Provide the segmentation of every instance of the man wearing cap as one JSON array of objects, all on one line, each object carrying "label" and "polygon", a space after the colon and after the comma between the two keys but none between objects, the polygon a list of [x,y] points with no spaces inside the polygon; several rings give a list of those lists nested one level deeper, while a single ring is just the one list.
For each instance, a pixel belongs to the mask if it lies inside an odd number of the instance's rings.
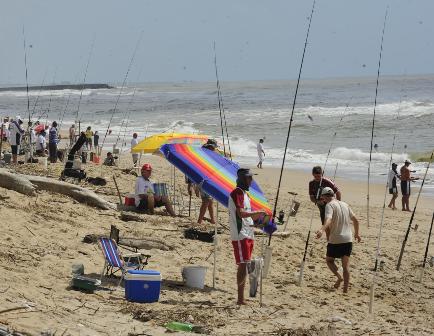
[{"label": "man wearing cap", "polygon": [[238,265],[237,276],[238,297],[237,304],[242,305],[246,304],[244,297],[244,292],[247,273],[247,264],[251,259],[254,243],[254,233],[253,228],[255,220],[266,214],[265,210],[255,211],[251,211],[250,199],[247,193],[253,180],[251,171],[246,168],[240,168],[237,172],[237,186],[230,194],[228,207],[229,211],[229,219],[230,231],[233,248],[236,264]]},{"label": "man wearing cap", "polygon": [[154,208],[164,206],[168,212],[171,216],[175,216],[175,213],[169,200],[166,196],[159,196],[155,194],[152,182],[150,181],[150,177],[152,172],[152,168],[150,164],[143,164],[141,171],[141,175],[137,178],[135,186],[135,205],[138,210],[145,211],[149,212],[149,214],[154,214]]},{"label": "man wearing cap", "polygon": [[400,176],[397,171],[397,165],[396,163],[392,163],[392,167],[388,175],[388,184],[389,192],[392,196],[392,198],[389,203],[388,207],[392,209],[392,210],[396,210],[395,201],[398,196],[397,184],[396,182],[398,177],[398,180]]},{"label": "man wearing cap", "polygon": [[407,160],[406,159],[404,164],[400,169],[401,178],[400,176],[401,183],[402,201],[402,211],[406,211],[411,212],[410,208],[409,208],[410,186],[410,182],[419,179],[417,178],[411,177],[411,172],[409,168],[411,162]]},{"label": "man wearing cap", "polygon": [[[137,133],[133,133],[133,137],[131,141],[131,151],[138,143],[138,137]],[[139,155],[136,153],[132,153],[132,158],[133,164],[135,167],[138,161]]]},{"label": "man wearing cap", "polygon": [[320,200],[321,192],[325,187],[331,188],[334,192],[337,200],[341,200],[341,193],[339,189],[335,183],[331,180],[323,176],[323,172],[321,166],[315,166],[312,170],[313,180],[309,182],[309,192],[310,200],[318,206],[320,213],[321,222],[324,223],[325,209],[325,204]]},{"label": "man wearing cap", "polygon": [[[329,231],[326,258],[327,265],[332,272],[337,278],[334,288],[339,288],[340,284],[344,281],[343,290],[344,294],[348,291],[350,275],[349,270],[349,262],[352,249],[352,236],[351,221],[354,226],[354,237],[358,242],[362,241],[359,235],[359,223],[350,207],[344,202],[335,199],[335,193],[331,188],[327,187],[321,191],[321,201],[326,204],[325,211],[325,221],[321,229],[317,231],[316,236],[319,240],[323,232]],[[342,276],[338,273],[338,268],[335,263],[335,258],[340,258],[342,262],[343,272]]]},{"label": "man wearing cap", "polygon": [[22,139],[22,137],[25,132],[25,131],[22,127],[23,122],[20,116],[16,116],[15,120],[12,121],[9,126],[9,132],[10,130],[9,138],[9,142],[11,146],[12,154],[12,161],[15,165],[16,164],[18,160],[17,159],[20,151],[20,147]]}]

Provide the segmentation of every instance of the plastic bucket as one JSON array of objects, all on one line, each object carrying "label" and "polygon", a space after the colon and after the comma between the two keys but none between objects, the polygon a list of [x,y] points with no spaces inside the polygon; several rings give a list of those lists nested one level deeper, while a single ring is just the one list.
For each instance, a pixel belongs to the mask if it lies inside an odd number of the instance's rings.
[{"label": "plastic bucket", "polygon": [[38,162],[45,168],[47,168],[47,157],[40,157],[39,159],[38,157]]},{"label": "plastic bucket", "polygon": [[182,270],[182,276],[184,280],[187,287],[203,289],[204,288],[205,278],[207,268],[202,266],[185,266]]}]

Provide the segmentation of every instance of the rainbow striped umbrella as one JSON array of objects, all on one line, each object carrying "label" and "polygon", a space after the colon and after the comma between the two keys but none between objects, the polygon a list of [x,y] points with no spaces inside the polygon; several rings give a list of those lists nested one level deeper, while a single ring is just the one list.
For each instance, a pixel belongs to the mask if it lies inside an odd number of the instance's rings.
[{"label": "rainbow striped umbrella", "polygon": [[[240,169],[238,165],[215,152],[198,146],[194,146],[183,144],[165,144],[160,149],[166,159],[186,175],[193,182],[201,185],[203,190],[208,194],[226,207],[228,207],[229,196],[231,191],[236,187],[237,170]],[[264,209],[268,214],[272,214],[270,207],[260,188],[257,183],[253,181],[248,193],[251,200],[251,207],[253,211]]]}]

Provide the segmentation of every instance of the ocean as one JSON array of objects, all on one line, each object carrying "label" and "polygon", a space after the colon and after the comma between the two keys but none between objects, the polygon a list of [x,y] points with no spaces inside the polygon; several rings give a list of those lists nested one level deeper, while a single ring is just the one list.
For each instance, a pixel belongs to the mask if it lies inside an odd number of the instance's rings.
[{"label": "ocean", "polygon": [[[80,91],[71,90],[30,92],[30,108],[34,120],[38,119],[44,122],[61,121],[63,131],[79,118],[82,129],[88,126],[99,131],[102,141],[110,123],[111,134],[106,139],[104,146],[108,150],[117,140],[118,146],[128,150],[132,132],[138,132],[139,138],[166,131],[201,133],[217,139],[222,144],[216,83],[183,82],[179,83],[144,83],[127,85],[119,96],[121,88],[89,90],[83,90],[77,119]],[[326,175],[348,178],[356,180],[367,180],[376,79],[367,77],[309,80],[301,79],[290,136],[285,168],[310,171],[313,165],[325,165],[327,153],[331,149],[326,168]],[[406,159],[414,161],[429,154],[434,148],[434,75],[380,77],[375,120],[374,140],[375,148],[372,155],[371,180],[385,184],[394,134],[396,138],[393,160],[400,167]],[[257,164],[256,144],[260,138],[264,138],[265,166],[281,167],[294,96],[296,81],[272,81],[220,82],[231,149],[235,161],[245,165]],[[0,92],[0,115],[28,117],[26,91],[15,92]],[[434,195],[434,169],[430,168],[423,192]],[[413,162],[414,176],[424,177],[426,162]]]}]

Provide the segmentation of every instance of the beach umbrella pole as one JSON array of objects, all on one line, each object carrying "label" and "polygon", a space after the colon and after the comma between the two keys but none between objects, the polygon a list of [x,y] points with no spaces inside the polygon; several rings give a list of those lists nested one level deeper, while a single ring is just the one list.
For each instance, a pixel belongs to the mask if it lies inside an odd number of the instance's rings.
[{"label": "beach umbrella pole", "polygon": [[[213,287],[215,290],[216,286],[216,272],[217,254],[217,249],[218,239],[217,226],[219,221],[218,210],[218,202],[216,202],[216,222],[214,228],[214,251],[213,270]],[[191,201],[191,196],[190,199]]]}]

